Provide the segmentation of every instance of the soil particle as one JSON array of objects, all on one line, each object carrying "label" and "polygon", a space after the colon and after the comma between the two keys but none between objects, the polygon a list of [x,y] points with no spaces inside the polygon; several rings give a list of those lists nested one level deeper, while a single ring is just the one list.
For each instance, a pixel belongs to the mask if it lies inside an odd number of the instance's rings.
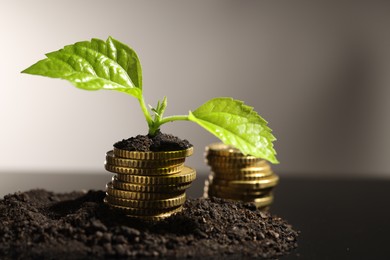
[{"label": "soil particle", "polygon": [[114,147],[120,149],[131,151],[139,151],[143,152],[154,151],[154,152],[159,151],[165,151],[184,150],[193,146],[187,139],[182,140],[177,137],[170,134],[167,134],[159,132],[154,136],[152,137],[149,135],[137,135],[136,137],[132,137],[128,139],[124,139],[114,144]]},{"label": "soil particle", "polygon": [[297,247],[297,232],[281,218],[273,216],[268,213],[258,211],[253,205],[227,201],[215,198],[207,199],[193,199],[187,200],[184,210],[178,214],[158,223],[150,223],[128,218],[107,208],[103,201],[105,195],[103,191],[76,192],[63,194],[58,194],[42,190],[32,190],[27,192],[5,196],[0,202],[0,259],[97,259],[118,258],[122,259],[138,257],[183,258],[222,258],[234,259],[246,257],[276,258],[287,253]]}]

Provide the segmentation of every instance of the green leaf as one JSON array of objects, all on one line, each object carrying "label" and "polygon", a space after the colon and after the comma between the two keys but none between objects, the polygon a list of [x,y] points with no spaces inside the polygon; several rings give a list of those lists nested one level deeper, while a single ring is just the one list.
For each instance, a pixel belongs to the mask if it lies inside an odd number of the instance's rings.
[{"label": "green leaf", "polygon": [[162,101],[158,101],[157,106],[155,108],[150,105],[149,106],[150,110],[154,113],[154,121],[156,122],[160,121],[163,117],[165,110],[167,106],[167,99],[165,95]]},{"label": "green leaf", "polygon": [[165,110],[167,106],[167,98],[165,95],[163,99],[160,104],[160,100],[158,103],[158,113],[161,119],[163,117]]},{"label": "green leaf", "polygon": [[189,114],[189,120],[195,122],[219,138],[226,144],[232,145],[240,150],[245,155],[249,154],[257,157],[265,159],[273,163],[278,163],[276,157],[276,153],[273,147],[273,142],[277,139],[271,134],[272,130],[267,126],[267,122],[250,107],[246,105],[241,101],[223,97],[210,100]]},{"label": "green leaf", "polygon": [[22,72],[24,73],[68,80],[74,85],[79,88],[87,90],[98,90],[103,89],[124,92],[134,96],[139,99],[142,94],[142,73],[140,64],[136,53],[129,47],[110,37],[105,41],[98,39],[93,39],[90,41],[78,42],[72,45],[65,46],[64,48],[57,51],[46,54],[47,58],[37,62]]}]

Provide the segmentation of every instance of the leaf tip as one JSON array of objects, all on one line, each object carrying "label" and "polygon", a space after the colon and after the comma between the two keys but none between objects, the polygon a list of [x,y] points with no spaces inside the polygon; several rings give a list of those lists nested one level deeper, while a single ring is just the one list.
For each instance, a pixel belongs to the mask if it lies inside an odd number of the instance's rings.
[{"label": "leaf tip", "polygon": [[280,164],[280,162],[275,156],[270,162],[273,164]]},{"label": "leaf tip", "polygon": [[34,68],[36,64],[34,64],[25,69],[20,72],[20,73],[25,74],[30,74],[32,75],[37,74],[34,70]]}]

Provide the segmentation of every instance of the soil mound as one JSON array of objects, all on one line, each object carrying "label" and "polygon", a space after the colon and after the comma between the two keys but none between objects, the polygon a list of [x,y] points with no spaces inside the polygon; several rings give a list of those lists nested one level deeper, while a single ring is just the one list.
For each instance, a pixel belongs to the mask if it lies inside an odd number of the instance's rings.
[{"label": "soil mound", "polygon": [[297,246],[297,239],[298,233],[287,223],[282,219],[257,210],[254,205],[227,201],[215,198],[207,199],[193,199],[187,200],[184,210],[178,214],[158,223],[150,223],[128,218],[108,208],[102,201],[106,194],[102,191],[77,192],[62,194],[53,193],[45,190],[33,190],[6,196],[0,202],[0,259],[98,259],[109,258],[122,259],[138,257],[186,258],[191,257],[196,259],[200,257],[221,258],[251,257],[274,258],[287,253]]},{"label": "soil mound", "polygon": [[128,138],[118,142],[114,144],[114,147],[120,149],[131,151],[149,152],[150,151],[156,152],[159,151],[169,151],[184,150],[189,148],[193,146],[189,141],[185,139],[183,140],[177,137],[170,134],[167,134],[159,132],[154,136],[152,137],[148,135],[138,135],[135,137]]}]

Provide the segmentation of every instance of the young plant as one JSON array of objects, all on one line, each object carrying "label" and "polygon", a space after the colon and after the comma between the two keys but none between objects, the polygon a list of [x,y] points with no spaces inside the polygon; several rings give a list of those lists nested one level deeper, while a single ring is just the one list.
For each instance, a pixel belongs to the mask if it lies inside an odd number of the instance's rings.
[{"label": "young plant", "polygon": [[142,75],[141,66],[137,54],[128,46],[111,37],[106,40],[94,39],[65,46],[63,49],[46,54],[46,58],[38,62],[21,72],[30,74],[63,79],[67,80],[77,87],[86,90],[114,90],[126,93],[137,99],[147,122],[149,129],[149,135],[154,136],[163,124],[174,121],[183,120],[195,122],[213,134],[226,144],[232,145],[240,150],[244,154],[248,154],[265,159],[273,163],[278,163],[272,141],[276,140],[266,122],[253,108],[246,105],[241,101],[226,97],[215,98],[208,101],[187,115],[177,115],[164,117],[164,112],[167,106],[167,101],[166,97],[149,111],[143,96]]}]

